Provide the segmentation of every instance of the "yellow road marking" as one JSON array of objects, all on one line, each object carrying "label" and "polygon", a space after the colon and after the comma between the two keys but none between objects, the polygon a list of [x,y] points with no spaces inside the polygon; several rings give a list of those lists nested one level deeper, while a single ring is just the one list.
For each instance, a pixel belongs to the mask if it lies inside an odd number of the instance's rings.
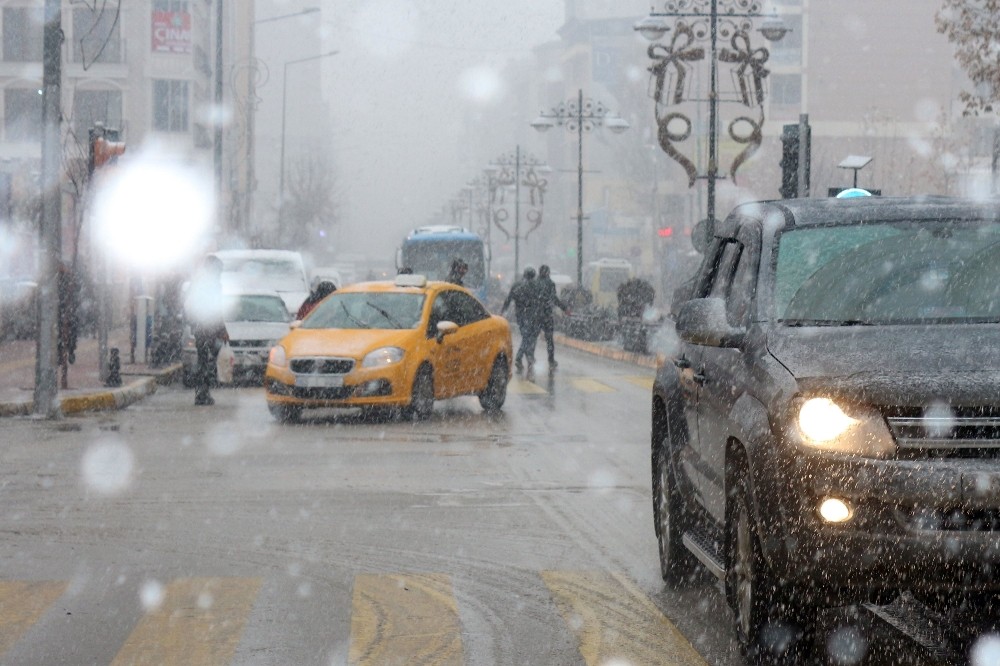
[{"label": "yellow road marking", "polygon": [[550,590],[565,621],[578,637],[581,655],[588,666],[600,666],[608,664],[661,664],[665,666],[707,666],[707,662],[701,657],[692,645],[643,593],[624,577],[602,572],[575,572],[545,571],[540,574]]},{"label": "yellow road marking", "polygon": [[601,393],[614,392],[615,389],[601,382],[592,379],[584,378],[571,378],[571,384],[578,390],[589,393]]},{"label": "yellow road marking", "polygon": [[623,379],[648,390],[652,390],[654,383],[654,377],[637,376],[628,376]]},{"label": "yellow road marking", "polygon": [[36,582],[0,581],[0,655],[10,648],[21,636],[29,628],[37,621],[50,605],[56,601],[64,592],[67,586],[66,582]]},{"label": "yellow road marking", "polygon": [[509,391],[516,394],[547,394],[546,390],[534,383],[520,378],[514,377],[511,381],[508,386]]},{"label": "yellow road marking", "polygon": [[463,666],[463,650],[459,617],[449,577],[439,574],[362,574],[355,577],[348,663],[352,666],[373,666],[385,664],[416,664],[440,666]]},{"label": "yellow road marking", "polygon": [[188,578],[175,580],[164,588],[162,602],[142,618],[112,662],[112,666],[165,666],[169,665],[204,666],[230,663],[242,633],[244,622],[260,589],[260,578]]}]

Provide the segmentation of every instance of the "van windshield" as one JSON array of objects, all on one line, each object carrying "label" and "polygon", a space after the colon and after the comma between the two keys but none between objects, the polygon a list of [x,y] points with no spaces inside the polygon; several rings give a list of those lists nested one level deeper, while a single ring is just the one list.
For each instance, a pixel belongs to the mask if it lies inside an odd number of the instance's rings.
[{"label": "van windshield", "polygon": [[265,289],[279,291],[308,291],[308,286],[301,268],[295,261],[275,258],[248,258],[244,259],[226,259],[222,279],[223,286],[230,289]]}]

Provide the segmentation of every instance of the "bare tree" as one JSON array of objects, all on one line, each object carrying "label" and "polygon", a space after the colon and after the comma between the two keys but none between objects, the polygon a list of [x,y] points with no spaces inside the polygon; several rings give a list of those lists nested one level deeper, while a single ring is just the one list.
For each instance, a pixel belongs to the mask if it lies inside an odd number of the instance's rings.
[{"label": "bare tree", "polygon": [[293,162],[286,196],[284,220],[286,228],[279,231],[282,244],[297,249],[307,250],[316,246],[320,239],[327,237],[338,224],[340,215],[340,198],[335,174],[326,153],[315,151]]},{"label": "bare tree", "polygon": [[1000,52],[995,48],[1000,39],[1000,23],[995,19],[1000,13],[1000,0],[943,0],[943,5],[936,15],[936,24],[939,32],[944,34],[956,49],[956,60],[968,76],[974,87],[974,92],[963,91],[958,98],[965,104],[965,115],[979,115],[983,113],[993,113],[1000,98]]}]

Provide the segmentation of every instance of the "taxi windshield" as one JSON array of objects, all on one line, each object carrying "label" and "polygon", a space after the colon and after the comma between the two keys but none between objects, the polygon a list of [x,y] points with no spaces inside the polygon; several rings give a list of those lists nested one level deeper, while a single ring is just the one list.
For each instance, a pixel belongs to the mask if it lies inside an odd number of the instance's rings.
[{"label": "taxi windshield", "polygon": [[302,329],[324,329],[329,328],[352,329],[414,329],[418,327],[421,317],[424,301],[424,294],[391,292],[355,292],[351,293],[335,293],[322,302],[301,325]]},{"label": "taxi windshield", "polygon": [[993,222],[951,222],[936,220],[797,228],[784,232],[779,240],[775,281],[775,299],[778,320],[787,325],[865,325],[930,323],[966,323],[1000,321],[1000,264],[995,260],[1000,246],[1000,224]]}]

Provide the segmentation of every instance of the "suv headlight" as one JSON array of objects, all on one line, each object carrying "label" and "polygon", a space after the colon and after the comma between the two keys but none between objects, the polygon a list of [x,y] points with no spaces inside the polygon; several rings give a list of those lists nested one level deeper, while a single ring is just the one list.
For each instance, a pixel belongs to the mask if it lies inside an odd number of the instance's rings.
[{"label": "suv headlight", "polygon": [[398,347],[383,347],[368,353],[362,360],[362,367],[380,367],[390,365],[398,362],[402,360],[404,355],[404,350]]},{"label": "suv headlight", "polygon": [[795,403],[792,431],[798,443],[807,448],[874,458],[886,458],[895,452],[895,443],[882,415],[874,410],[845,405],[824,397],[811,397]]}]

